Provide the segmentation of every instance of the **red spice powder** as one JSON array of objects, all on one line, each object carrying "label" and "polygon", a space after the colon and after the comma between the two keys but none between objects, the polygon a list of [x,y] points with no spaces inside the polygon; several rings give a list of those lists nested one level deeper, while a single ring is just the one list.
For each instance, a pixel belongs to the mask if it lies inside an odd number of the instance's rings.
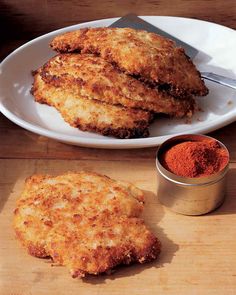
[{"label": "red spice powder", "polygon": [[195,178],[196,177],[202,177],[211,175],[216,173],[222,170],[227,164],[229,157],[227,150],[222,147],[216,140],[207,139],[202,141],[187,141],[177,144],[166,151],[164,153],[162,157],[162,165],[169,171],[179,176]]}]

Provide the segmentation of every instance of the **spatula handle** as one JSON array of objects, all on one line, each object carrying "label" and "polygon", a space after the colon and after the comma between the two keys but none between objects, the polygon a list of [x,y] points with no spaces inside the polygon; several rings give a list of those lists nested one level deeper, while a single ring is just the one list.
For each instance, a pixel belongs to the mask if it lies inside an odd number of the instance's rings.
[{"label": "spatula handle", "polygon": [[234,79],[219,75],[214,73],[208,72],[201,72],[202,79],[203,78],[212,81],[225,86],[230,87],[234,89],[236,89],[236,79]]}]

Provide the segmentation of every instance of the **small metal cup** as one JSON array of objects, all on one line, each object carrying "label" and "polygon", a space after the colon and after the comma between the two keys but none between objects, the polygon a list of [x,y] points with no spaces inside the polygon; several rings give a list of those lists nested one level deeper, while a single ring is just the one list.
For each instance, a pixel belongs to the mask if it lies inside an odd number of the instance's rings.
[{"label": "small metal cup", "polygon": [[[223,203],[226,190],[226,176],[229,166],[229,161],[223,169],[217,173],[206,177],[191,178],[178,176],[165,169],[162,165],[160,160],[163,153],[169,147],[182,142],[190,140],[193,141],[198,141],[205,138],[214,139],[210,137],[202,135],[187,134],[174,137],[164,142],[158,149],[156,157],[156,165],[158,173],[158,188],[157,193],[159,201],[168,208],[178,213],[186,215],[200,215],[205,214],[217,208]],[[219,144],[229,153],[226,147],[222,143],[218,141]]]}]

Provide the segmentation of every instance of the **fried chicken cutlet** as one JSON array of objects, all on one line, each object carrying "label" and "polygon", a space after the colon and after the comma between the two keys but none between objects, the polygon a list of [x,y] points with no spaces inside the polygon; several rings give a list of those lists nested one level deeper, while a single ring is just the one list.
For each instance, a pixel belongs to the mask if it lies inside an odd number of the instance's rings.
[{"label": "fried chicken cutlet", "polygon": [[153,115],[149,112],[137,109],[126,108],[121,106],[110,105],[97,100],[89,99],[84,96],[79,92],[74,92],[74,87],[71,85],[67,85],[60,82],[60,79],[55,78],[54,80],[45,82],[42,78],[43,74],[41,68],[34,76],[34,83],[31,92],[34,96],[37,102],[44,103],[55,107],[61,114],[65,121],[74,127],[77,127],[83,131],[92,131],[100,133],[103,135],[112,136],[119,138],[126,138],[147,137],[149,134],[148,128],[149,124],[153,118]]},{"label": "fried chicken cutlet", "polygon": [[195,104],[193,98],[180,99],[176,99],[165,92],[150,88],[146,86],[141,82],[132,77],[120,72],[109,63],[99,57],[87,54],[59,54],[48,61],[43,67],[41,74],[42,79],[46,82],[56,87],[60,86],[64,88],[68,88],[73,92],[75,96],[83,97],[89,99],[94,99],[115,105],[122,105],[129,108],[139,108],[158,113],[163,113],[175,117],[192,116]]},{"label": "fried chicken cutlet", "polygon": [[67,266],[73,277],[83,277],[88,274],[97,275],[101,273],[108,272],[120,264],[128,264],[136,262],[143,263],[156,259],[160,252],[160,242],[146,227],[143,220],[139,218],[144,206],[144,199],[142,191],[130,184],[113,180],[106,176],[90,172],[81,172],[77,173],[69,173],[55,177],[46,175],[34,175],[26,180],[25,187],[17,203],[14,213],[14,227],[17,237],[30,254],[37,257],[51,257],[54,263]]},{"label": "fried chicken cutlet", "polygon": [[208,90],[195,66],[190,59],[185,53],[183,48],[176,47],[175,42],[156,34],[141,30],[136,30],[129,28],[85,28],[60,35],[55,37],[50,44],[53,49],[62,53],[72,52],[91,53],[100,56],[114,65],[126,73],[138,78],[155,86],[161,86],[167,89],[172,95],[176,96],[197,95],[202,96],[207,94]]}]

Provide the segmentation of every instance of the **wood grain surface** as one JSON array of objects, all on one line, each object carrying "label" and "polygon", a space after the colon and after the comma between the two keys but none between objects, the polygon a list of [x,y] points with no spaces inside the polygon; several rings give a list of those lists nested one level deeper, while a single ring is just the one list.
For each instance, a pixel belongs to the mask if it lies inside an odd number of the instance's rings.
[{"label": "wood grain surface", "polygon": [[[156,194],[158,184],[155,167],[155,159],[156,147],[133,150],[110,150],[85,148],[67,145],[32,133],[19,127],[0,114],[0,295],[45,295],[76,294],[101,295],[135,294],[211,295],[236,295],[236,181],[236,122],[210,134],[225,143],[230,152],[230,170],[228,175],[227,194],[224,204],[217,210],[204,216],[192,217],[175,214],[159,204]],[[51,266],[50,261],[29,256],[15,239],[12,227],[12,216],[16,199],[19,195],[26,177],[36,173],[58,174],[67,171],[79,171],[83,169],[99,172],[119,180],[128,180],[144,190],[146,201],[146,208],[143,216],[149,226],[161,240],[163,248],[159,261],[144,265],[136,265],[120,268],[111,276],[92,277],[85,280],[72,279],[64,267]],[[236,1],[207,0],[164,0],[154,1],[150,0],[116,1],[103,0],[97,1],[27,0],[22,1],[12,0],[0,0],[0,32],[1,36],[0,61],[16,48],[33,38],[58,28],[92,20],[121,16],[131,12],[141,15],[165,15],[195,18],[215,22],[236,29]]]}]

